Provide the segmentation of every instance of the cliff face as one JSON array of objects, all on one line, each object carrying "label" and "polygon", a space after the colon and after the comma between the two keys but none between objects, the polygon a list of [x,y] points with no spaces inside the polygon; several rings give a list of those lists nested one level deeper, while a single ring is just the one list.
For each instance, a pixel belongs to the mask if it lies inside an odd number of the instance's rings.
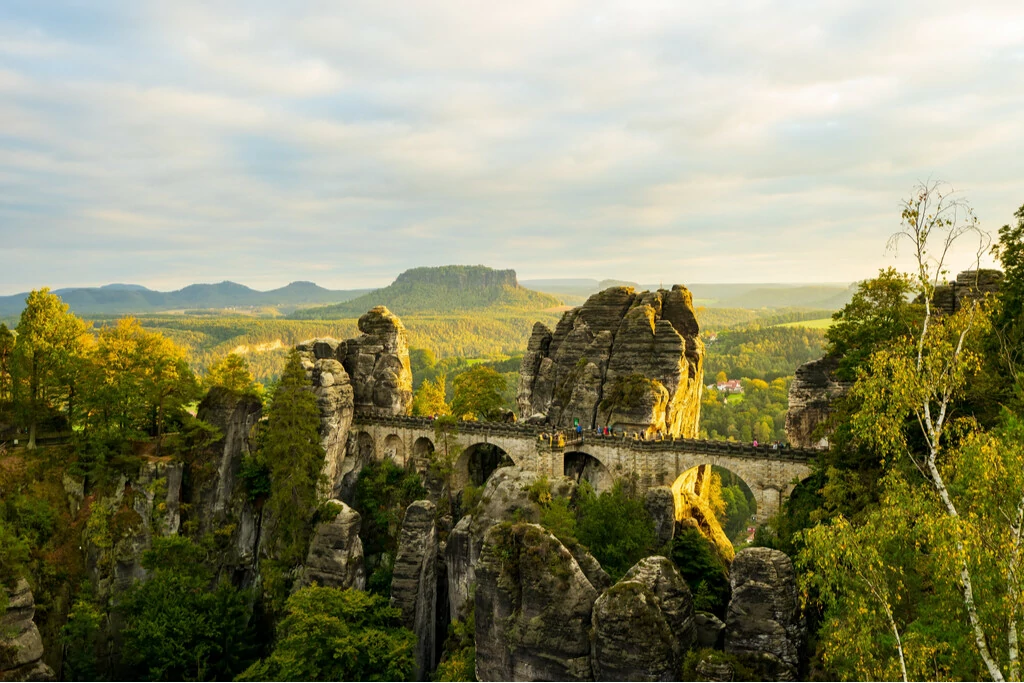
[{"label": "cliff face", "polygon": [[[0,681],[51,681],[56,679],[52,670],[41,660],[44,652],[44,646],[38,629],[33,620],[35,612],[35,602],[27,581],[20,579],[13,590],[9,594],[9,600],[6,612],[0,616]],[[6,590],[2,585],[0,590]]]},{"label": "cliff face", "polygon": [[517,400],[523,418],[542,416],[546,423],[563,428],[571,427],[577,419],[587,429],[606,424],[630,431],[660,432],[683,437],[697,436],[703,379],[704,350],[689,291],[678,284],[671,289],[636,293],[631,287],[612,287],[590,297],[584,305],[566,313],[553,331],[539,322],[535,325],[521,366]]},{"label": "cliff face", "polygon": [[788,441],[795,447],[810,447],[827,446],[828,442],[827,434],[816,435],[817,427],[826,421],[832,411],[833,404],[848,392],[852,383],[835,380],[834,373],[838,365],[838,359],[830,356],[818,360],[809,362],[797,368],[794,379],[790,386],[788,400],[789,404],[785,427]]}]

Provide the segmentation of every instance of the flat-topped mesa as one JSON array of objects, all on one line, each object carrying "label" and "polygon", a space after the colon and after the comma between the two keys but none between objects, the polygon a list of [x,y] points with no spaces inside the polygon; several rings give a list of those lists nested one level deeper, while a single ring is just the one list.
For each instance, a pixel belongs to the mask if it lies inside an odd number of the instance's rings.
[{"label": "flat-topped mesa", "polygon": [[536,322],[521,365],[517,399],[523,419],[541,419],[554,427],[569,428],[578,420],[585,430],[607,425],[619,429],[692,438],[697,436],[703,380],[704,351],[689,290],[679,284],[667,290],[635,292],[632,287],[612,287],[591,296],[583,305],[565,313],[553,331]]}]

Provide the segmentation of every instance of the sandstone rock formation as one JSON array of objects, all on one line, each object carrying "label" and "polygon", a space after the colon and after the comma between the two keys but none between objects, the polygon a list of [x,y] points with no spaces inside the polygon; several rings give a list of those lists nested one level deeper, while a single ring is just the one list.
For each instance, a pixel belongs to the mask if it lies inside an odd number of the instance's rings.
[{"label": "sandstone rock formation", "polygon": [[406,331],[400,319],[383,306],[377,306],[359,318],[358,327],[363,334],[356,338],[348,340],[338,348],[338,357],[351,379],[354,393],[354,404],[356,412],[383,416],[406,415],[411,411],[412,399],[412,375],[410,367]]},{"label": "sandstone rock formation", "polygon": [[705,612],[695,614],[696,640],[696,646],[702,648],[721,648],[725,629],[725,624],[713,614]]},{"label": "sandstone rock formation", "polygon": [[612,287],[590,297],[584,305],[565,313],[553,332],[541,323],[535,325],[521,366],[517,399],[522,417],[541,416],[551,425],[567,428],[577,419],[587,430],[603,424],[631,431],[659,432],[682,437],[696,437],[703,381],[704,349],[688,289],[676,284],[672,289],[636,293],[631,287]]},{"label": "sandstone rock formation", "polygon": [[35,612],[34,598],[26,580],[19,579],[13,591],[9,592],[9,600],[6,612],[0,618],[0,681],[51,681],[56,680],[53,670],[41,660],[44,650],[39,630],[33,620]]},{"label": "sandstone rock formation", "polygon": [[354,414],[354,391],[348,374],[338,359],[339,350],[344,343],[329,339],[317,339],[301,343],[296,347],[314,389],[320,413],[320,436],[325,455],[323,472],[327,481],[328,495],[335,495],[341,481],[346,473],[346,454],[349,432]]},{"label": "sandstone rock formation", "polygon": [[[487,530],[497,524],[514,519],[526,522],[539,523],[541,509],[539,503],[531,498],[529,490],[541,477],[538,473],[516,467],[504,467],[495,471],[487,481],[479,503],[468,515],[463,517],[448,536],[446,547],[450,609],[452,615],[461,615],[475,578],[475,569]],[[551,495],[571,498],[575,490],[575,482],[565,477],[550,479]],[[589,569],[597,563],[591,558],[583,562]],[[601,580],[595,571],[595,580]]]},{"label": "sandstone rock formation", "polygon": [[197,516],[201,532],[209,531],[237,517],[238,510],[234,509],[236,490],[242,459],[251,453],[253,448],[254,428],[262,416],[262,404],[258,397],[249,395],[240,395],[222,387],[213,387],[198,406],[197,417],[220,430],[222,438],[210,448],[215,452],[208,465],[213,471],[212,476],[198,477],[192,488],[192,502],[202,508],[204,514]]},{"label": "sandstone rock formation", "polygon": [[716,514],[710,503],[713,472],[711,465],[703,464],[689,470],[676,479],[671,489],[674,497],[674,506],[676,518],[681,524],[694,527],[700,531],[702,535],[710,541],[721,559],[727,564],[731,562],[735,554],[733,545],[721,527]]},{"label": "sandstone rock formation", "polygon": [[406,511],[394,566],[391,593],[391,604],[401,610],[403,624],[417,635],[416,660],[416,680],[428,680],[436,664],[436,611],[437,589],[436,571],[438,547],[437,529],[435,523],[435,507],[433,503],[423,500],[412,503]]},{"label": "sandstone rock formation", "polygon": [[766,680],[791,681],[797,678],[806,637],[806,626],[801,611],[794,569],[790,558],[780,551],[766,548],[748,548],[738,552],[731,568],[732,597],[728,609],[724,643],[725,651],[738,656]]},{"label": "sandstone rock formation", "polygon": [[361,516],[357,512],[339,500],[332,500],[328,503],[339,507],[340,511],[334,519],[319,524],[314,533],[305,563],[301,581],[302,585],[309,585],[315,582],[322,586],[342,589],[353,588],[364,591],[366,582],[362,542],[358,535],[361,523]]},{"label": "sandstone rock formation", "polygon": [[671,541],[674,536],[676,521],[675,499],[671,487],[661,486],[648,489],[645,494],[645,506],[654,521],[657,545],[661,546]]},{"label": "sandstone rock formation", "polygon": [[785,429],[789,443],[796,447],[823,447],[828,445],[827,435],[818,433],[819,425],[824,425],[831,412],[836,401],[846,394],[850,387],[851,383],[836,381],[834,374],[838,366],[838,359],[830,356],[801,365],[796,369],[794,379],[790,385]]},{"label": "sandstone rock formation", "polygon": [[595,680],[629,680],[652,681],[676,680],[684,657],[694,643],[695,631],[692,598],[687,584],[671,561],[663,557],[649,557],[640,561],[616,584],[602,594],[594,604],[592,621],[593,627],[592,669]]},{"label": "sandstone rock formation", "polygon": [[589,633],[593,606],[598,594],[584,575],[574,557],[552,534],[536,524],[503,524],[491,527],[486,534],[478,566],[475,600],[477,679],[484,681],[587,680],[591,678]]},{"label": "sandstone rock formation", "polygon": [[954,281],[936,288],[933,297],[933,304],[936,312],[946,314],[952,314],[959,310],[966,302],[979,300],[990,294],[998,293],[1002,285],[1004,276],[1003,272],[993,269],[966,270],[959,273]]}]

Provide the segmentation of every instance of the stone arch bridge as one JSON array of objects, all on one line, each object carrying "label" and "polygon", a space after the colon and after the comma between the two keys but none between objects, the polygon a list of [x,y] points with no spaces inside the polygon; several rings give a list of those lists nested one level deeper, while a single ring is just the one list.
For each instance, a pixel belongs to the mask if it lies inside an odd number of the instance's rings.
[{"label": "stone arch bridge", "polygon": [[[716,465],[731,471],[749,487],[757,502],[756,520],[763,521],[777,512],[799,482],[811,475],[810,461],[817,451],[811,449],[758,447],[732,442],[680,439],[661,441],[638,441],[620,436],[601,436],[586,434],[580,440],[574,435],[563,447],[541,439],[541,434],[550,433],[550,427],[533,425],[479,422],[459,422],[455,441],[463,452],[455,465],[454,486],[461,488],[470,483],[470,460],[483,449],[492,453],[497,446],[515,465],[549,476],[584,473],[599,492],[621,477],[634,477],[642,489],[658,486],[671,486],[683,474],[700,465]],[[350,431],[361,452],[375,459],[389,458],[400,465],[422,467],[435,445],[434,423],[430,418],[356,416]]]}]

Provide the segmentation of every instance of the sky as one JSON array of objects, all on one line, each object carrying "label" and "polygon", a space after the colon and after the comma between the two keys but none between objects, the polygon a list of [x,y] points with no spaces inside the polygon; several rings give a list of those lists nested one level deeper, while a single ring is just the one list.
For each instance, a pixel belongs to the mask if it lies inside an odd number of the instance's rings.
[{"label": "sky", "polygon": [[[871,0],[688,2],[520,0],[514,2],[375,0],[371,2],[231,0],[2,0],[0,21],[0,295],[29,289],[128,282],[164,289],[228,279],[264,290],[302,279],[333,288],[381,286],[409,267],[458,263],[516,269],[521,279],[547,277],[618,278],[643,282],[837,282],[864,279],[888,264],[906,265],[907,254],[886,252],[886,238],[899,227],[900,205],[918,181],[947,180],[973,207],[983,227],[994,233],[1024,201],[1024,2]],[[954,270],[970,263],[966,250],[955,255]]]}]

